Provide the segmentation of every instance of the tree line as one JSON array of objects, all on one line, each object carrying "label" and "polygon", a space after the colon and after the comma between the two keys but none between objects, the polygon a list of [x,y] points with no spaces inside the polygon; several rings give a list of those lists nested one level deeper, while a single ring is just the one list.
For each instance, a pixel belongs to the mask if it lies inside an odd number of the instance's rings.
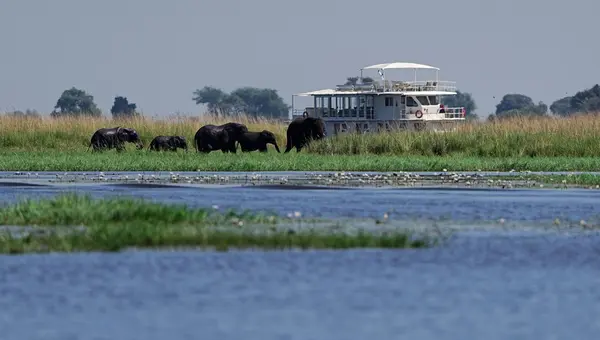
[{"label": "tree line", "polygon": [[[291,106],[287,104],[275,89],[250,87],[240,87],[229,93],[211,86],[204,86],[203,88],[195,90],[192,97],[196,104],[202,104],[206,105],[208,112],[218,116],[230,116],[242,113],[249,115],[273,118],[287,118]],[[496,106],[495,113],[490,114],[486,119],[491,120],[517,116],[546,116],[549,112],[555,115],[564,117],[577,113],[587,113],[600,111],[600,85],[596,84],[591,88],[582,90],[571,96],[567,96],[554,101],[549,107],[541,101],[536,104],[528,95],[514,93],[505,94]],[[94,97],[84,90],[73,87],[63,91],[56,103],[50,117],[75,116],[86,116],[99,117],[103,114],[94,101]],[[456,96],[442,96],[441,102],[448,107],[465,107],[467,114],[467,119],[477,119],[477,104],[470,93],[458,90]],[[110,112],[113,118],[119,118],[140,116],[135,103],[130,103],[126,96],[115,96]],[[347,77],[344,85],[369,84],[373,82],[372,78]],[[39,113],[33,109],[24,111],[14,111],[6,114],[19,117],[40,117]]]}]

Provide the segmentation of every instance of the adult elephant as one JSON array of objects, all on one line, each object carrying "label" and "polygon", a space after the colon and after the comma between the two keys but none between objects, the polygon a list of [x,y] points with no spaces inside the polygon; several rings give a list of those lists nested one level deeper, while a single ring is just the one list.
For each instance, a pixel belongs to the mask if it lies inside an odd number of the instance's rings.
[{"label": "adult elephant", "polygon": [[275,135],[271,132],[267,130],[264,130],[260,132],[247,132],[242,134],[239,139],[238,142],[240,145],[242,152],[249,152],[259,150],[259,152],[267,152],[267,144],[272,144],[275,148],[278,153],[280,153],[280,150],[277,144]]},{"label": "adult elephant", "polygon": [[177,151],[178,148],[184,149],[187,153],[188,147],[186,139],[184,136],[165,136],[161,135],[155,137],[151,142],[149,146],[149,150],[158,151]]},{"label": "adult elephant", "polygon": [[197,151],[200,152],[208,153],[212,151],[220,150],[224,153],[231,152],[236,154],[236,143],[242,134],[248,132],[248,128],[243,124],[232,122],[221,125],[217,125],[209,124],[202,127],[197,131],[194,137],[194,145]]},{"label": "adult elephant", "polygon": [[94,151],[98,151],[102,150],[115,148],[119,152],[125,150],[124,142],[135,143],[137,149],[143,149],[143,144],[136,130],[132,128],[122,127],[115,127],[113,128],[100,128],[92,135],[89,147],[92,146]]},{"label": "adult elephant", "polygon": [[293,120],[289,125],[287,131],[287,144],[284,153],[288,153],[294,146],[298,152],[312,140],[318,140],[323,138],[326,136],[325,131],[325,126],[324,122],[321,118],[305,116],[307,117],[299,117]]}]

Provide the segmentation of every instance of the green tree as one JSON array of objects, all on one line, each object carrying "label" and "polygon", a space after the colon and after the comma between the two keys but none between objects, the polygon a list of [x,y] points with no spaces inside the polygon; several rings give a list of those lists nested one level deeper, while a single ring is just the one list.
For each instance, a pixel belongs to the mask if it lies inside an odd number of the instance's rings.
[{"label": "green tree", "polygon": [[592,87],[578,92],[574,95],[561,98],[552,103],[550,109],[553,114],[561,116],[568,116],[575,113],[583,113],[596,112],[600,111],[600,86],[597,84]]},{"label": "green tree", "polygon": [[195,91],[193,99],[198,104],[205,104],[210,113],[220,116],[226,116],[235,114],[244,113],[255,116],[282,117],[287,117],[290,107],[283,100],[274,89],[249,87],[241,87],[228,94],[221,90],[210,86],[206,86]]},{"label": "green tree", "polygon": [[[51,114],[52,117],[58,117],[67,115],[72,116],[81,116],[86,115],[98,117],[102,114],[100,110],[94,102],[94,97],[83,90],[73,87],[64,91],[63,91],[54,108],[54,110]],[[59,112],[55,110],[59,108]]]},{"label": "green tree", "polygon": [[466,119],[473,120],[478,119],[476,112],[477,106],[471,94],[466,92],[462,92],[457,90],[456,95],[452,96],[441,96],[441,103],[448,107],[464,107],[466,111]]},{"label": "green tree", "polygon": [[114,98],[114,102],[111,108],[111,113],[114,118],[118,118],[135,117],[140,115],[136,112],[137,106],[135,103],[129,103],[127,98],[122,96],[117,96]]},{"label": "green tree", "polygon": [[571,96],[567,96],[553,102],[550,106],[550,111],[555,115],[563,116],[567,116],[573,113],[573,111],[571,107],[571,101],[572,97]]},{"label": "green tree", "polygon": [[192,98],[196,103],[197,105],[201,104],[205,104],[209,113],[220,116],[230,115],[229,102],[228,94],[221,90],[211,86],[205,86],[201,89],[194,90],[194,97]]},{"label": "green tree", "polygon": [[596,112],[600,111],[600,86],[597,84],[592,87],[578,92],[570,98],[570,108],[572,113],[579,112],[587,113],[592,112]]},{"label": "green tree", "polygon": [[248,114],[256,116],[281,117],[286,117],[291,107],[285,103],[282,98],[278,95],[277,90],[265,88],[243,87],[233,91],[230,95],[234,97],[238,103],[243,103],[243,111]]},{"label": "green tree", "polygon": [[546,115],[548,109],[547,105],[540,101],[536,106],[530,97],[522,94],[505,94],[499,104],[496,105],[496,113],[497,118],[502,118],[516,116],[535,116]]}]

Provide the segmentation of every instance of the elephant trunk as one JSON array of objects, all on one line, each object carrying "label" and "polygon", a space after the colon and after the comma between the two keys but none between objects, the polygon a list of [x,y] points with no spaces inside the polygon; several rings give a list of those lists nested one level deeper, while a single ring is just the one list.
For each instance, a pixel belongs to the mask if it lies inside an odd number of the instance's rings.
[{"label": "elephant trunk", "polygon": [[273,142],[273,144],[275,148],[278,153],[281,153],[279,148],[276,142]]}]

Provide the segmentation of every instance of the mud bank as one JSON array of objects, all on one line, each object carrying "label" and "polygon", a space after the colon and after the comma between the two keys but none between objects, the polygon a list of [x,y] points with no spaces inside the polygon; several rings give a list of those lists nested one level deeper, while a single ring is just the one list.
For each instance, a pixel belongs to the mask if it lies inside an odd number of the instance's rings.
[{"label": "mud bank", "polygon": [[[443,187],[500,189],[523,188],[573,188],[600,189],[600,185],[596,184],[596,177],[600,183],[600,175],[594,173],[586,174],[577,173],[555,174],[547,174],[524,172],[491,173],[487,172],[445,172],[434,173],[393,172],[387,173],[347,172],[315,172],[311,173],[291,172],[272,173],[266,172],[246,173],[166,172],[137,172],[47,173],[16,172],[0,174],[0,186],[21,186],[83,184],[107,184],[139,187],[190,186],[255,186],[264,188],[289,189],[396,187]],[[579,176],[589,176],[587,181],[581,181]]]}]

